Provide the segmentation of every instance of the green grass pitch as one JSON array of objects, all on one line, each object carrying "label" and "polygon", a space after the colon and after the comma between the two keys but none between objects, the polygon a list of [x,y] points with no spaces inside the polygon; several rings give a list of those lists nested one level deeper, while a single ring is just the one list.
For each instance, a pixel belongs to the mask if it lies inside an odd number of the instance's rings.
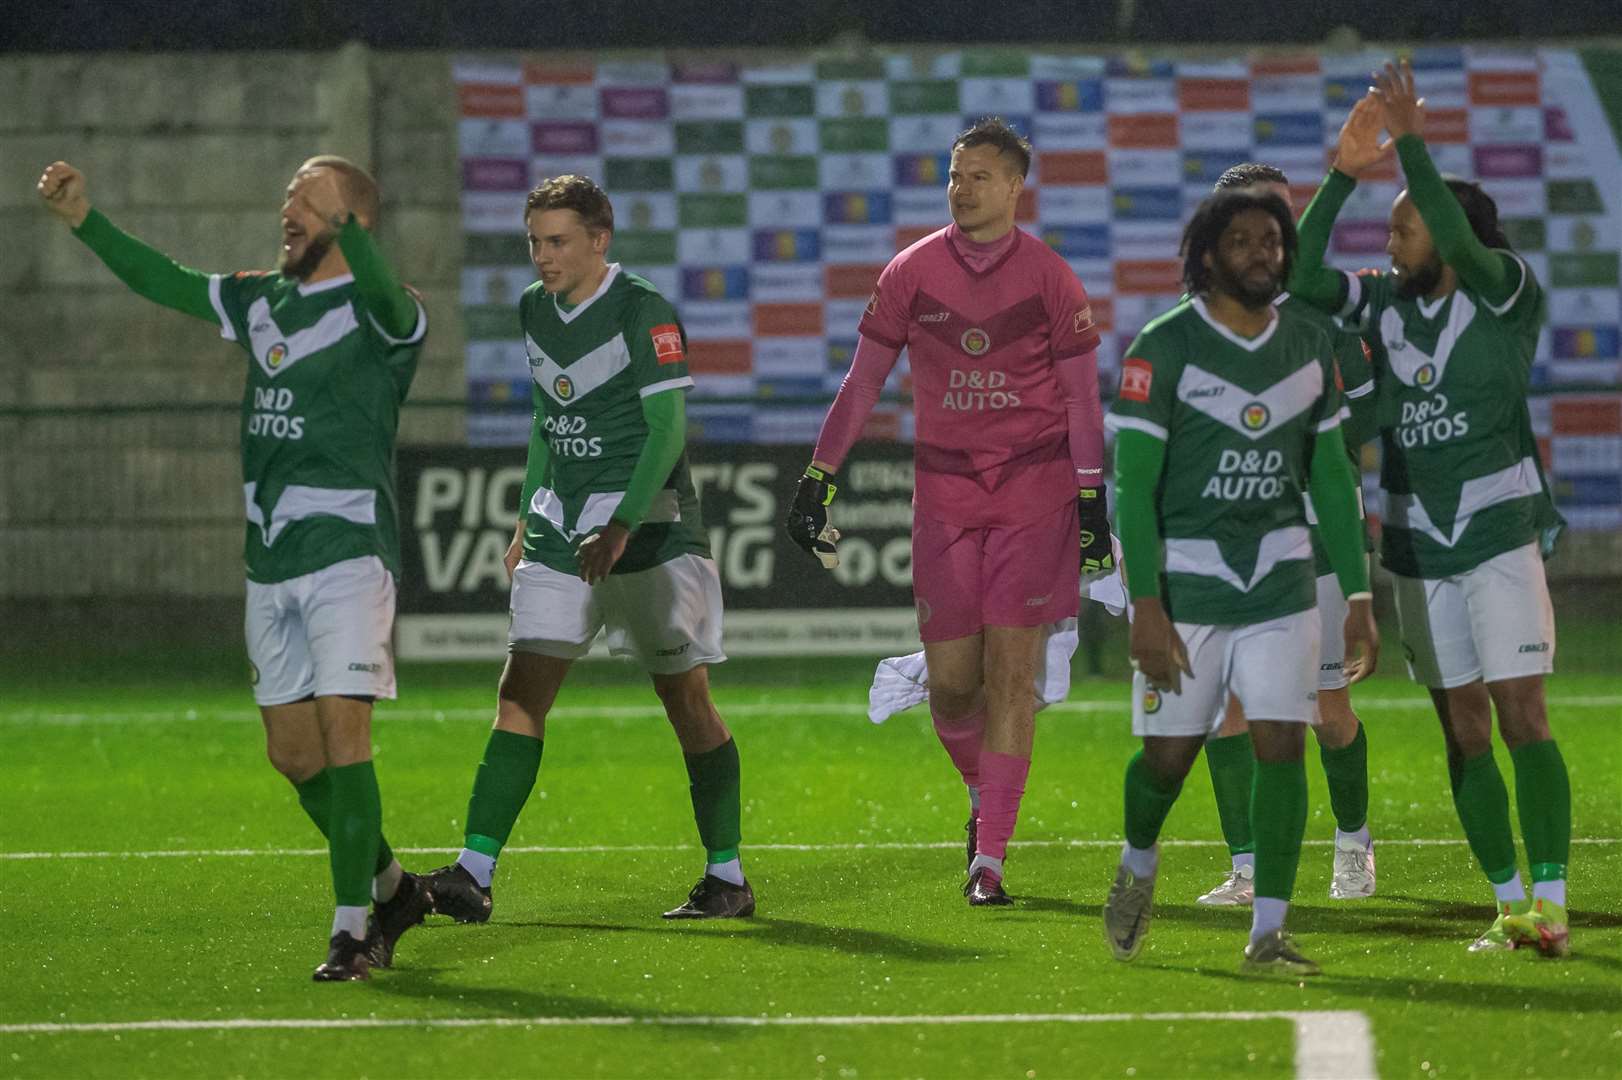
[{"label": "green grass pitch", "polygon": [[[965,796],[920,709],[875,728],[863,716],[869,662],[734,662],[714,672],[717,700],[738,738],[744,773],[745,865],[760,901],[756,919],[730,924],[667,924],[657,914],[681,899],[701,868],[680,757],[643,679],[623,665],[583,665],[550,722],[541,778],[502,862],[492,923],[475,928],[434,920],[403,938],[395,966],[366,984],[312,984],[331,912],[324,851],[285,783],[265,765],[255,711],[230,662],[191,655],[63,677],[18,667],[0,701],[0,1076],[466,1076],[1073,1077],[1334,1075],[1363,1053],[1381,1077],[1616,1076],[1622,1053],[1622,678],[1563,674],[1550,681],[1553,723],[1571,770],[1574,800],[1572,957],[1561,963],[1524,952],[1470,956],[1464,946],[1490,919],[1490,893],[1459,838],[1434,719],[1418,689],[1388,673],[1353,693],[1369,732],[1380,895],[1358,903],[1327,900],[1332,826],[1315,751],[1307,757],[1314,802],[1290,925],[1326,974],[1303,983],[1245,979],[1237,971],[1249,913],[1193,904],[1227,867],[1204,766],[1197,766],[1168,824],[1153,935],[1135,964],[1113,961],[1098,918],[1119,844],[1121,773],[1132,748],[1121,679],[1081,680],[1067,704],[1040,717],[1034,766],[1007,872],[1015,909],[970,911],[961,898]],[[435,867],[454,849],[493,704],[494,668],[405,666],[401,701],[379,708],[374,730],[387,833],[410,869]]]}]

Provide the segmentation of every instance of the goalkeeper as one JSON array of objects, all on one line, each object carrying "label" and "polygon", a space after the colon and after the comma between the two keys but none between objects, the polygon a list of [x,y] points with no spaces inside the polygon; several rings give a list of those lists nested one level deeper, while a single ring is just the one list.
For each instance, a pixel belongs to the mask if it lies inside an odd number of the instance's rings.
[{"label": "goalkeeper", "polygon": [[857,437],[903,347],[908,349],[914,386],[916,476],[912,546],[914,595],[928,671],[930,709],[936,732],[970,792],[968,879],[964,891],[971,905],[1007,905],[1002,865],[1029,772],[1037,701],[1033,688],[1052,623],[1075,619],[1081,572],[1113,568],[1102,478],[1102,421],[1096,374],[1097,337],[1085,291],[1066,262],[1041,241],[1014,226],[1014,214],[1030,161],[1030,145],[1002,121],[988,118],[961,134],[953,145],[947,193],[954,223],[901,252],[884,270],[861,322],[854,362],[831,408],[785,524],[792,538],[829,568],[837,564],[837,533],[827,522],[838,489],[834,475]]}]

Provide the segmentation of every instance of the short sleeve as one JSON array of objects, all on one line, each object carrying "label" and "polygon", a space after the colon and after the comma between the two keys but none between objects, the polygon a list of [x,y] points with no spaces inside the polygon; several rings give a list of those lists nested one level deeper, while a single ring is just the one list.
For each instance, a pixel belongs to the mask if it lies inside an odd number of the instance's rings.
[{"label": "short sleeve", "polygon": [[219,321],[221,338],[246,345],[249,340],[247,314],[252,301],[260,295],[267,276],[263,271],[241,271],[231,274],[209,274],[209,299]]},{"label": "short sleeve", "polygon": [[1544,321],[1546,306],[1545,294],[1530,266],[1516,254],[1508,250],[1494,249],[1493,254],[1502,260],[1509,280],[1515,282],[1513,292],[1500,304],[1487,304],[1488,309],[1513,333],[1522,346],[1521,351],[1524,362],[1530,364],[1536,349],[1536,341]]},{"label": "short sleeve", "polygon": [[1334,355],[1340,387],[1346,398],[1356,400],[1373,393],[1375,386],[1370,350],[1360,335],[1338,329],[1331,333]]},{"label": "short sleeve", "polygon": [[1167,440],[1176,401],[1176,385],[1180,377],[1181,362],[1169,346],[1166,325],[1162,325],[1141,332],[1129,348],[1122,364],[1119,390],[1106,421],[1106,429],[1119,433],[1122,429],[1139,431],[1162,441]]},{"label": "short sleeve", "polygon": [[661,296],[649,292],[636,305],[625,333],[631,360],[631,369],[641,397],[646,397],[668,390],[692,387],[694,383],[688,369],[685,332],[673,306]]},{"label": "short sleeve", "polygon": [[1315,332],[1318,339],[1318,347],[1314,350],[1323,369],[1323,390],[1312,411],[1312,419],[1315,433],[1321,434],[1340,426],[1343,400],[1341,381],[1334,339],[1340,336],[1318,328]]},{"label": "short sleeve", "polygon": [[1097,350],[1100,338],[1084,286],[1067,264],[1056,266],[1050,277],[1049,298],[1050,324],[1050,354],[1056,362]]},{"label": "short sleeve", "polygon": [[906,272],[906,262],[901,256],[891,260],[881,274],[858,326],[859,333],[868,339],[898,350],[905,347],[914,289],[909,282],[911,275]]}]

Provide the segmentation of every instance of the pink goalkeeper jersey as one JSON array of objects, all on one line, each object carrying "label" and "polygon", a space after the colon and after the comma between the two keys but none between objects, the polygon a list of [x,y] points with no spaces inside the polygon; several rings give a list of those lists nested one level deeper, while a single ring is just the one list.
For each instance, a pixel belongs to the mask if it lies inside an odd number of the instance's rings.
[{"label": "pink goalkeeper jersey", "polygon": [[1018,523],[1043,515],[1076,496],[1077,482],[1069,446],[1065,394],[1054,371],[1055,363],[1095,351],[1099,342],[1084,288],[1063,258],[1038,239],[1016,228],[1014,242],[989,264],[976,257],[975,246],[953,225],[929,235],[896,256],[885,269],[859,326],[860,333],[876,343],[909,350],[915,413],[915,507],[937,519],[969,528]]}]

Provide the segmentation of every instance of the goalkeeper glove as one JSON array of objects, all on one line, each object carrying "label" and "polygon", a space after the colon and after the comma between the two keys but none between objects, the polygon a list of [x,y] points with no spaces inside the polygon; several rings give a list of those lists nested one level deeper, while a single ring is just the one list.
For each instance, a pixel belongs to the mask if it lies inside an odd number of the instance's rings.
[{"label": "goalkeeper glove", "polygon": [[831,569],[839,565],[836,543],[841,534],[829,525],[827,510],[838,490],[830,475],[812,466],[808,466],[798,485],[795,495],[784,521],[784,528],[793,542],[817,559],[825,569]]},{"label": "goalkeeper glove", "polygon": [[1104,487],[1100,485],[1096,488],[1081,488],[1078,493],[1078,502],[1080,526],[1080,569],[1083,574],[1097,574],[1115,569]]}]

